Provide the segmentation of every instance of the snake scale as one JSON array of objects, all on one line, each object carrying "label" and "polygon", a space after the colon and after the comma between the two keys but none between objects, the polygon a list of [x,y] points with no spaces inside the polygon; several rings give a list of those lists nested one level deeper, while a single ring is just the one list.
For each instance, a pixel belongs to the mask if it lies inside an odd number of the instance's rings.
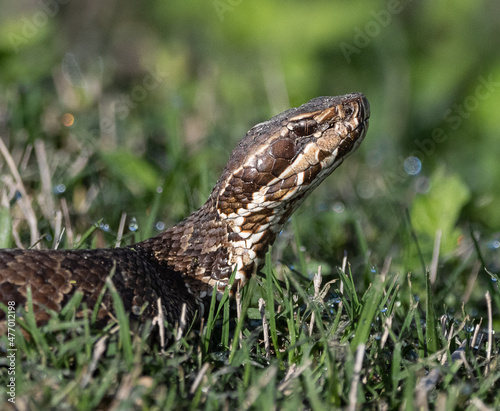
[{"label": "snake scale", "polygon": [[[16,302],[16,307],[25,306],[28,286],[32,289],[33,310],[38,323],[47,322],[51,310],[59,312],[76,290],[80,290],[87,307],[93,308],[109,275],[119,293],[128,312],[146,319],[157,315],[159,297],[165,317],[172,324],[179,321],[183,305],[186,309],[186,321],[190,321],[203,312],[204,302],[214,289],[221,292],[227,287],[230,276],[236,269],[235,282],[243,286],[262,264],[265,253],[291,215],[311,191],[316,187],[360,145],[367,131],[370,105],[363,94],[356,93],[333,97],[318,97],[299,107],[290,109],[252,128],[237,145],[206,203],[178,224],[156,236],[127,247],[89,250],[34,250],[12,249],[0,250],[0,301],[5,304],[10,301]],[[113,308],[110,292],[105,291],[98,317],[103,319]],[[0,320],[5,327],[4,314],[0,309]]]}]

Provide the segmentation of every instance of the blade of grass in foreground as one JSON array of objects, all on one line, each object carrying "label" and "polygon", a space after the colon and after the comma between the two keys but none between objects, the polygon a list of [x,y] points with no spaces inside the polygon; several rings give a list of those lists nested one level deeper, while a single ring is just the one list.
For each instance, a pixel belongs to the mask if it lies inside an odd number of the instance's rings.
[{"label": "blade of grass in foreground", "polygon": [[[208,317],[204,331],[204,345],[205,353],[208,353],[208,351],[215,322],[219,316],[221,309],[229,310],[229,293],[232,288],[236,274],[236,270],[234,270],[229,280],[228,285],[225,289],[221,299],[217,306],[217,293],[215,290],[213,291],[209,310]],[[224,341],[229,334],[229,320],[224,326],[223,335],[222,337]],[[227,318],[228,314],[225,310],[225,318]]]},{"label": "blade of grass in foreground", "polygon": [[381,278],[378,275],[367,292],[366,299],[364,299],[363,307],[361,313],[356,329],[354,337],[351,343],[351,349],[354,353],[359,344],[367,342],[372,324],[372,322],[379,310],[383,295],[383,286]]},{"label": "blade of grass in foreground", "polygon": [[128,369],[131,370],[132,368],[134,359],[133,354],[132,344],[130,332],[129,319],[126,313],[124,308],[123,303],[114,285],[111,280],[111,278],[114,272],[114,267],[111,274],[106,281],[110,291],[117,319],[120,326],[119,330],[121,343],[123,348],[124,358],[126,362]]},{"label": "blade of grass in foreground", "polygon": [[292,218],[292,225],[294,234],[294,238],[298,254],[300,267],[300,271],[303,276],[307,276],[307,265],[305,257],[304,252],[302,252],[302,246],[299,233],[299,229],[297,221],[295,218]]},{"label": "blade of grass in foreground", "polygon": [[79,249],[84,244],[87,239],[88,238],[93,234],[95,230],[99,228],[99,225],[102,221],[102,219],[98,221],[84,233],[79,242],[75,245],[74,249]]},{"label": "blade of grass in foreground", "polygon": [[429,270],[427,268],[426,273],[426,343],[428,354],[432,354],[438,351],[439,348],[438,343],[438,338],[436,324],[436,317],[434,309],[433,299],[433,295],[431,287],[430,274]]},{"label": "blade of grass in foreground", "polygon": [[209,349],[211,337],[213,329],[213,326],[215,322],[216,316],[217,293],[213,292],[211,297],[211,301],[208,314],[208,318],[206,324],[204,328],[204,351],[206,355]]},{"label": "blade of grass in foreground", "polygon": [[11,247],[12,237],[12,224],[10,214],[10,210],[6,207],[1,207],[0,210],[0,248],[7,248]]},{"label": "blade of grass in foreground", "polygon": [[223,303],[223,310],[222,335],[221,337],[222,341],[221,341],[223,349],[229,349],[230,331],[231,316],[230,315],[230,299],[226,298]]},{"label": "blade of grass in foreground", "polygon": [[482,269],[486,271],[491,277],[495,281],[489,281],[488,284],[489,289],[492,296],[495,301],[496,306],[500,309],[500,295],[498,286],[493,285],[498,282],[497,276],[493,276],[487,268],[487,263],[486,263],[482,254],[481,249],[475,236],[471,225],[469,228],[470,232],[470,236],[473,242],[476,252],[477,256],[481,263]]},{"label": "blade of grass in foreground", "polygon": [[252,278],[246,286],[244,297],[242,303],[240,320],[237,323],[234,333],[233,342],[230,353],[228,363],[231,365],[235,354],[238,350],[237,349],[239,342],[239,338],[244,322],[245,324],[246,313],[251,301],[251,297],[253,294],[255,287],[255,280]]},{"label": "blade of grass in foreground", "polygon": [[360,305],[361,305],[357,295],[351,270],[349,265],[349,276],[341,269],[339,267],[338,271],[341,281],[344,285],[344,290],[340,297],[343,303],[344,308],[350,319],[352,321],[358,312]]},{"label": "blade of grass in foreground", "polygon": [[271,333],[271,337],[277,358],[281,360],[281,353],[279,349],[276,325],[274,301],[273,288],[273,277],[271,257],[271,248],[266,255],[265,265],[263,270],[266,276],[266,308],[269,314],[269,325]]},{"label": "blade of grass in foreground", "polygon": [[[409,286],[410,294],[410,310],[413,314],[415,325],[417,331],[418,345],[418,352],[419,358],[425,358],[425,342],[422,324],[419,311],[418,306],[412,286],[411,278],[411,274],[409,272],[407,278]],[[404,324],[403,329],[410,325],[411,322],[409,316],[407,317],[408,323],[406,319]]]}]

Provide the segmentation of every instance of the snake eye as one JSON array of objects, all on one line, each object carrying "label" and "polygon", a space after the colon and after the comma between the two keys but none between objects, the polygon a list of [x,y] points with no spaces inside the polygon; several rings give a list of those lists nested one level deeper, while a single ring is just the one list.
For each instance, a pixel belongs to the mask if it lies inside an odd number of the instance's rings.
[{"label": "snake eye", "polygon": [[293,125],[293,130],[297,136],[301,137],[306,136],[312,134],[316,131],[317,126],[317,122],[313,120],[309,119],[305,120],[301,120]]}]

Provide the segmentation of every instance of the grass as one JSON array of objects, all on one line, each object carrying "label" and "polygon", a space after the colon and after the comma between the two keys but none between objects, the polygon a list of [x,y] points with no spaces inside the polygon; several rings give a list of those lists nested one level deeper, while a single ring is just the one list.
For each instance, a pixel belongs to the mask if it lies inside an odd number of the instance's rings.
[{"label": "grass", "polygon": [[[169,343],[162,347],[159,327],[149,318],[141,328],[130,322],[110,282],[116,316],[104,330],[95,326],[95,309],[82,318],[75,315],[82,297],[77,294],[60,313],[54,313],[49,323],[37,327],[29,311],[17,317],[16,406],[20,409],[310,409],[484,409],[500,407],[500,375],[498,334],[500,299],[494,261],[476,227],[471,226],[454,250],[440,250],[439,241],[430,242],[418,228],[423,211],[411,213],[391,200],[409,195],[396,185],[365,202],[352,198],[352,186],[365,177],[358,157],[349,158],[350,165],[335,172],[340,199],[332,196],[326,183],[300,208],[266,257],[264,269],[232,300],[225,296],[218,305],[215,300],[202,324],[165,325]],[[154,234],[196,208],[206,198],[216,178],[215,150],[191,152],[182,145],[179,133],[162,136],[167,146],[162,158],[163,168],[149,165],[158,154],[157,145],[143,153],[145,159],[128,155],[125,161],[113,162],[122,151],[107,152],[84,139],[79,150],[73,148],[79,130],[59,130],[51,139],[32,141],[14,126],[11,141],[2,146],[2,206],[0,210],[0,247],[36,245],[45,248],[90,248],[128,244]],[[441,214],[456,214],[464,205],[449,201],[439,205]],[[150,181],[143,192],[131,183],[130,166],[143,181]],[[8,359],[0,356],[0,384],[7,385]],[[347,206],[342,213],[331,211],[335,200]],[[5,390],[0,390],[0,407],[8,405]],[[419,209],[428,210],[435,202],[434,196]],[[175,116],[169,119],[169,129],[177,130]],[[376,181],[381,176],[373,169],[367,171]],[[7,336],[1,336],[2,349],[8,345]],[[125,132],[127,142],[136,136]],[[71,164],[85,165],[75,171]]]},{"label": "grass", "polygon": [[[491,318],[474,327],[466,313],[458,316],[440,315],[427,309],[433,302],[432,288],[428,287],[423,298],[430,303],[423,304],[412,297],[409,305],[404,303],[405,295],[414,295],[411,274],[402,282],[395,276],[376,273],[368,289],[356,290],[353,273],[348,263],[333,282],[325,283],[320,273],[313,281],[295,270],[274,268],[269,253],[262,275],[252,279],[241,294],[239,316],[234,311],[234,301],[224,297],[219,306],[214,299],[205,326],[193,325],[178,338],[180,329],[167,325],[170,342],[163,350],[158,343],[158,327],[152,327],[150,321],[138,329],[129,321],[116,291],[110,287],[117,317],[106,329],[96,329],[91,316],[80,319],[74,316],[82,298],[78,294],[45,325],[37,327],[29,311],[17,319],[16,345],[18,349],[16,406],[22,409],[217,409],[300,409],[365,408],[412,409],[416,406],[443,409],[474,409],[500,406],[498,391],[500,375],[497,338],[487,343]],[[0,395],[3,404],[6,400],[4,389]],[[2,366],[1,372],[4,379],[6,368]]]},{"label": "grass", "polygon": [[[252,280],[237,299],[213,306],[203,324],[165,325],[170,344],[162,348],[152,319],[141,329],[129,323],[112,288],[117,317],[104,330],[95,327],[95,309],[83,318],[74,316],[82,296],[76,296],[45,325],[37,327],[28,313],[17,318],[16,399],[18,409],[434,409],[499,410],[500,248],[498,117],[498,23],[483,2],[462,2],[461,7],[441,7],[439,2],[406,2],[393,14],[390,2],[307,2],[236,2],[150,2],[147,7],[137,2],[123,1],[101,13],[93,1],[84,6],[76,2],[49,8],[10,2],[3,5],[0,48],[0,222],[0,247],[89,248],[130,244],[150,236],[176,223],[203,203],[236,142],[253,125],[286,108],[317,96],[363,91],[373,106],[368,137],[357,152],[308,198],[278,238],[261,274]],[[7,408],[8,360],[3,349],[11,340],[0,336],[0,409]],[[418,175],[408,175],[402,164],[414,155],[423,163]]]}]

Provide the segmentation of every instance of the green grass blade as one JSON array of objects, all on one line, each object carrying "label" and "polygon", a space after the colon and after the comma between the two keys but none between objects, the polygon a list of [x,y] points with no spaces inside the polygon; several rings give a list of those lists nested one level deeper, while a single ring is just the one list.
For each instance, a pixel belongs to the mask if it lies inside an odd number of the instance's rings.
[{"label": "green grass blade", "polygon": [[399,382],[401,379],[401,367],[402,357],[401,352],[402,346],[401,342],[395,343],[395,345],[391,362],[391,374],[392,390],[391,395],[394,401],[398,392]]},{"label": "green grass blade", "polygon": [[217,299],[217,293],[213,292],[211,297],[211,301],[208,314],[208,318],[204,330],[204,352],[207,354],[210,346],[212,332],[216,317]]},{"label": "green grass blade", "polygon": [[223,313],[222,336],[222,341],[221,341],[223,349],[229,349],[230,327],[231,320],[230,313],[230,301],[228,298],[224,300],[223,307]]},{"label": "green grass blade", "polygon": [[359,344],[367,342],[372,324],[372,322],[380,308],[380,303],[383,296],[383,284],[381,278],[377,276],[368,291],[366,297],[356,329],[354,337],[351,343],[351,351],[355,352]]},{"label": "green grass blade", "polygon": [[414,243],[417,250],[417,254],[420,260],[423,272],[427,271],[426,270],[426,266],[424,258],[419,244],[418,237],[411,221],[410,213],[408,209],[406,209],[405,211],[406,222],[410,231],[411,235],[411,237]]},{"label": "green grass blade", "polygon": [[83,246],[83,245],[88,238],[93,234],[95,230],[99,228],[99,225],[102,221],[102,219],[98,221],[83,234],[80,240],[75,246],[76,247],[73,248],[78,249]]},{"label": "green grass blade", "polygon": [[233,360],[238,349],[240,332],[241,332],[246,317],[246,313],[251,301],[251,297],[254,291],[255,287],[255,280],[251,279],[245,288],[244,295],[241,308],[241,316],[235,328],[233,342],[229,356],[228,363],[232,364]]},{"label": "green grass blade", "polygon": [[302,250],[302,245],[299,232],[299,228],[298,223],[295,218],[292,217],[292,225],[294,236],[294,240],[296,247],[298,255],[299,261],[300,271],[303,276],[307,276],[307,265],[304,252]]},{"label": "green grass blade", "polygon": [[271,337],[272,342],[278,359],[281,359],[281,353],[279,349],[277,332],[275,306],[273,286],[273,275],[271,259],[271,251],[270,249],[266,255],[265,265],[263,270],[266,276],[265,290],[266,304],[266,309],[269,314],[269,318],[268,318]]},{"label": "green grass blade", "polygon": [[119,326],[119,333],[125,361],[129,370],[131,370],[133,366],[134,358],[132,346],[132,342],[130,332],[129,318],[125,311],[122,300],[112,281],[112,276],[114,273],[114,268],[106,281],[113,301],[113,304]]},{"label": "green grass blade", "polygon": [[438,351],[439,347],[439,341],[437,333],[437,322],[436,315],[434,310],[433,299],[432,287],[430,279],[430,274],[429,270],[426,270],[426,343],[428,354],[432,354]]},{"label": "green grass blade", "polygon": [[10,248],[12,245],[12,222],[9,208],[5,207],[0,207],[0,248]]}]

